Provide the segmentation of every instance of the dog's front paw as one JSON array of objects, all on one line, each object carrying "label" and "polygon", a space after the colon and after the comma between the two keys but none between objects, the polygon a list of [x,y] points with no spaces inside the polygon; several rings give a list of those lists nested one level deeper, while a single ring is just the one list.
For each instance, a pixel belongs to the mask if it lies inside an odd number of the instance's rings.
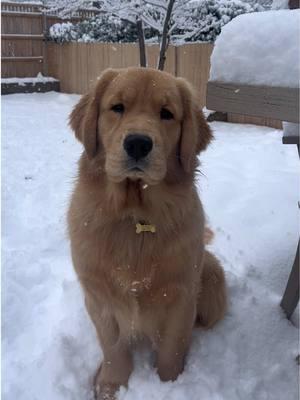
[{"label": "dog's front paw", "polygon": [[[108,384],[110,383],[105,383],[101,381],[101,376],[103,373],[102,368],[102,364],[101,364],[96,373],[94,379],[94,396],[95,400],[115,400],[116,396],[115,395],[119,387],[114,387],[117,385]],[[101,373],[102,370],[102,374]]]},{"label": "dog's front paw", "polygon": [[[103,374],[102,368],[102,364],[101,364],[95,375],[94,380],[94,396],[95,400],[116,400],[116,393],[119,389],[119,385],[110,383],[106,383],[102,381],[101,376]],[[102,370],[102,374],[101,373]]]},{"label": "dog's front paw", "polygon": [[116,400],[116,394],[121,386],[127,386],[128,379],[130,375],[132,368],[132,363],[130,358],[120,358],[118,362],[107,361],[103,361],[94,377],[94,394],[95,400]]},{"label": "dog's front paw", "polygon": [[101,383],[103,384],[96,384],[94,388],[94,394],[95,400],[116,400],[116,394],[119,389],[119,385],[106,383],[108,384]]},{"label": "dog's front paw", "polygon": [[184,366],[183,360],[177,360],[171,363],[162,363],[158,362],[157,369],[158,374],[162,382],[171,381],[175,381],[179,375],[183,372]]}]

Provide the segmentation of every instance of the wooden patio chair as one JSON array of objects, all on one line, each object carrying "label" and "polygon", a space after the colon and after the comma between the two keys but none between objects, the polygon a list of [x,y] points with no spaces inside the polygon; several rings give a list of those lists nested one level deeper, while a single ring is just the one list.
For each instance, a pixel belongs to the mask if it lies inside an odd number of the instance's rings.
[{"label": "wooden patio chair", "polygon": [[[248,116],[267,117],[295,123],[299,125],[299,88],[276,87],[266,86],[255,86],[239,84],[210,81],[207,86],[207,98],[206,107],[211,110],[222,112],[240,114]],[[280,304],[289,319],[298,304],[299,298],[299,241],[295,259],[282,300]],[[295,134],[294,136],[283,136],[283,144],[297,144],[299,153],[299,135]]]}]

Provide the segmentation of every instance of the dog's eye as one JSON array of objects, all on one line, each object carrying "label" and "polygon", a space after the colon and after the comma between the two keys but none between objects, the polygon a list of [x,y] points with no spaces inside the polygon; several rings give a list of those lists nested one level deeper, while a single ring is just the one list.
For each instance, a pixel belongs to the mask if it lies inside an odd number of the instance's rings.
[{"label": "dog's eye", "polygon": [[116,113],[123,113],[125,109],[123,104],[119,103],[120,104],[113,105],[111,108],[111,110],[115,112]]},{"label": "dog's eye", "polygon": [[162,108],[160,112],[160,118],[164,120],[170,120],[174,118],[174,116],[168,109],[164,108]]}]

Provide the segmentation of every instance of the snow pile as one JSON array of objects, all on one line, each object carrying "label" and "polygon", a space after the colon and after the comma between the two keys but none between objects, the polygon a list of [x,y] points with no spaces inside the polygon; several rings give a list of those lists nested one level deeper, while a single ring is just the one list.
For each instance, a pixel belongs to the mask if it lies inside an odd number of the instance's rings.
[{"label": "snow pile", "polygon": [[[202,170],[198,184],[209,222],[216,236],[212,249],[222,261],[226,272],[229,294],[229,309],[225,319],[212,330],[206,332],[194,331],[192,344],[183,374],[174,382],[162,383],[150,363],[151,356],[148,352],[137,354],[135,369],[130,381],[128,390],[121,389],[120,400],[265,400],[295,400],[298,394],[297,367],[295,359],[298,352],[298,329],[286,319],[279,305],[294,258],[298,236],[297,210],[299,161],[296,146],[281,144],[281,131],[268,128],[215,122],[211,124],[216,139],[202,157]],[[3,400],[30,400],[42,398],[46,400],[92,400],[91,384],[94,373],[102,356],[93,327],[85,311],[83,299],[71,262],[66,231],[65,215],[76,172],[76,163],[82,149],[67,127],[67,116],[80,96],[52,92],[44,94],[22,94],[5,96],[2,101],[3,111],[3,176],[3,313],[2,382]]]},{"label": "snow pile", "polygon": [[39,74],[35,77],[17,78],[18,77],[8,78],[1,78],[1,83],[6,84],[17,84],[21,86],[25,86],[25,84],[29,83],[34,84],[39,83],[54,82],[58,82],[58,80],[52,77],[44,77],[41,73],[37,73]]},{"label": "snow pile", "polygon": [[239,83],[257,85],[265,85],[289,87],[299,87],[300,69],[299,55],[300,41],[300,10],[281,10],[279,11],[272,11],[242,15],[236,18],[224,27],[221,34],[216,41],[211,60],[211,65],[210,80],[232,83]]}]

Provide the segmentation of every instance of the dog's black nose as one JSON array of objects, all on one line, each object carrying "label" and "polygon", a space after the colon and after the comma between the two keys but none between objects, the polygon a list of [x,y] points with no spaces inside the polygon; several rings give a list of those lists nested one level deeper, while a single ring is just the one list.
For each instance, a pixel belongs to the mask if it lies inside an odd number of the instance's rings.
[{"label": "dog's black nose", "polygon": [[125,138],[124,143],[123,145],[125,150],[129,156],[137,161],[147,156],[148,154],[152,149],[153,145],[152,139],[149,137],[144,135],[138,134],[130,134]]}]

